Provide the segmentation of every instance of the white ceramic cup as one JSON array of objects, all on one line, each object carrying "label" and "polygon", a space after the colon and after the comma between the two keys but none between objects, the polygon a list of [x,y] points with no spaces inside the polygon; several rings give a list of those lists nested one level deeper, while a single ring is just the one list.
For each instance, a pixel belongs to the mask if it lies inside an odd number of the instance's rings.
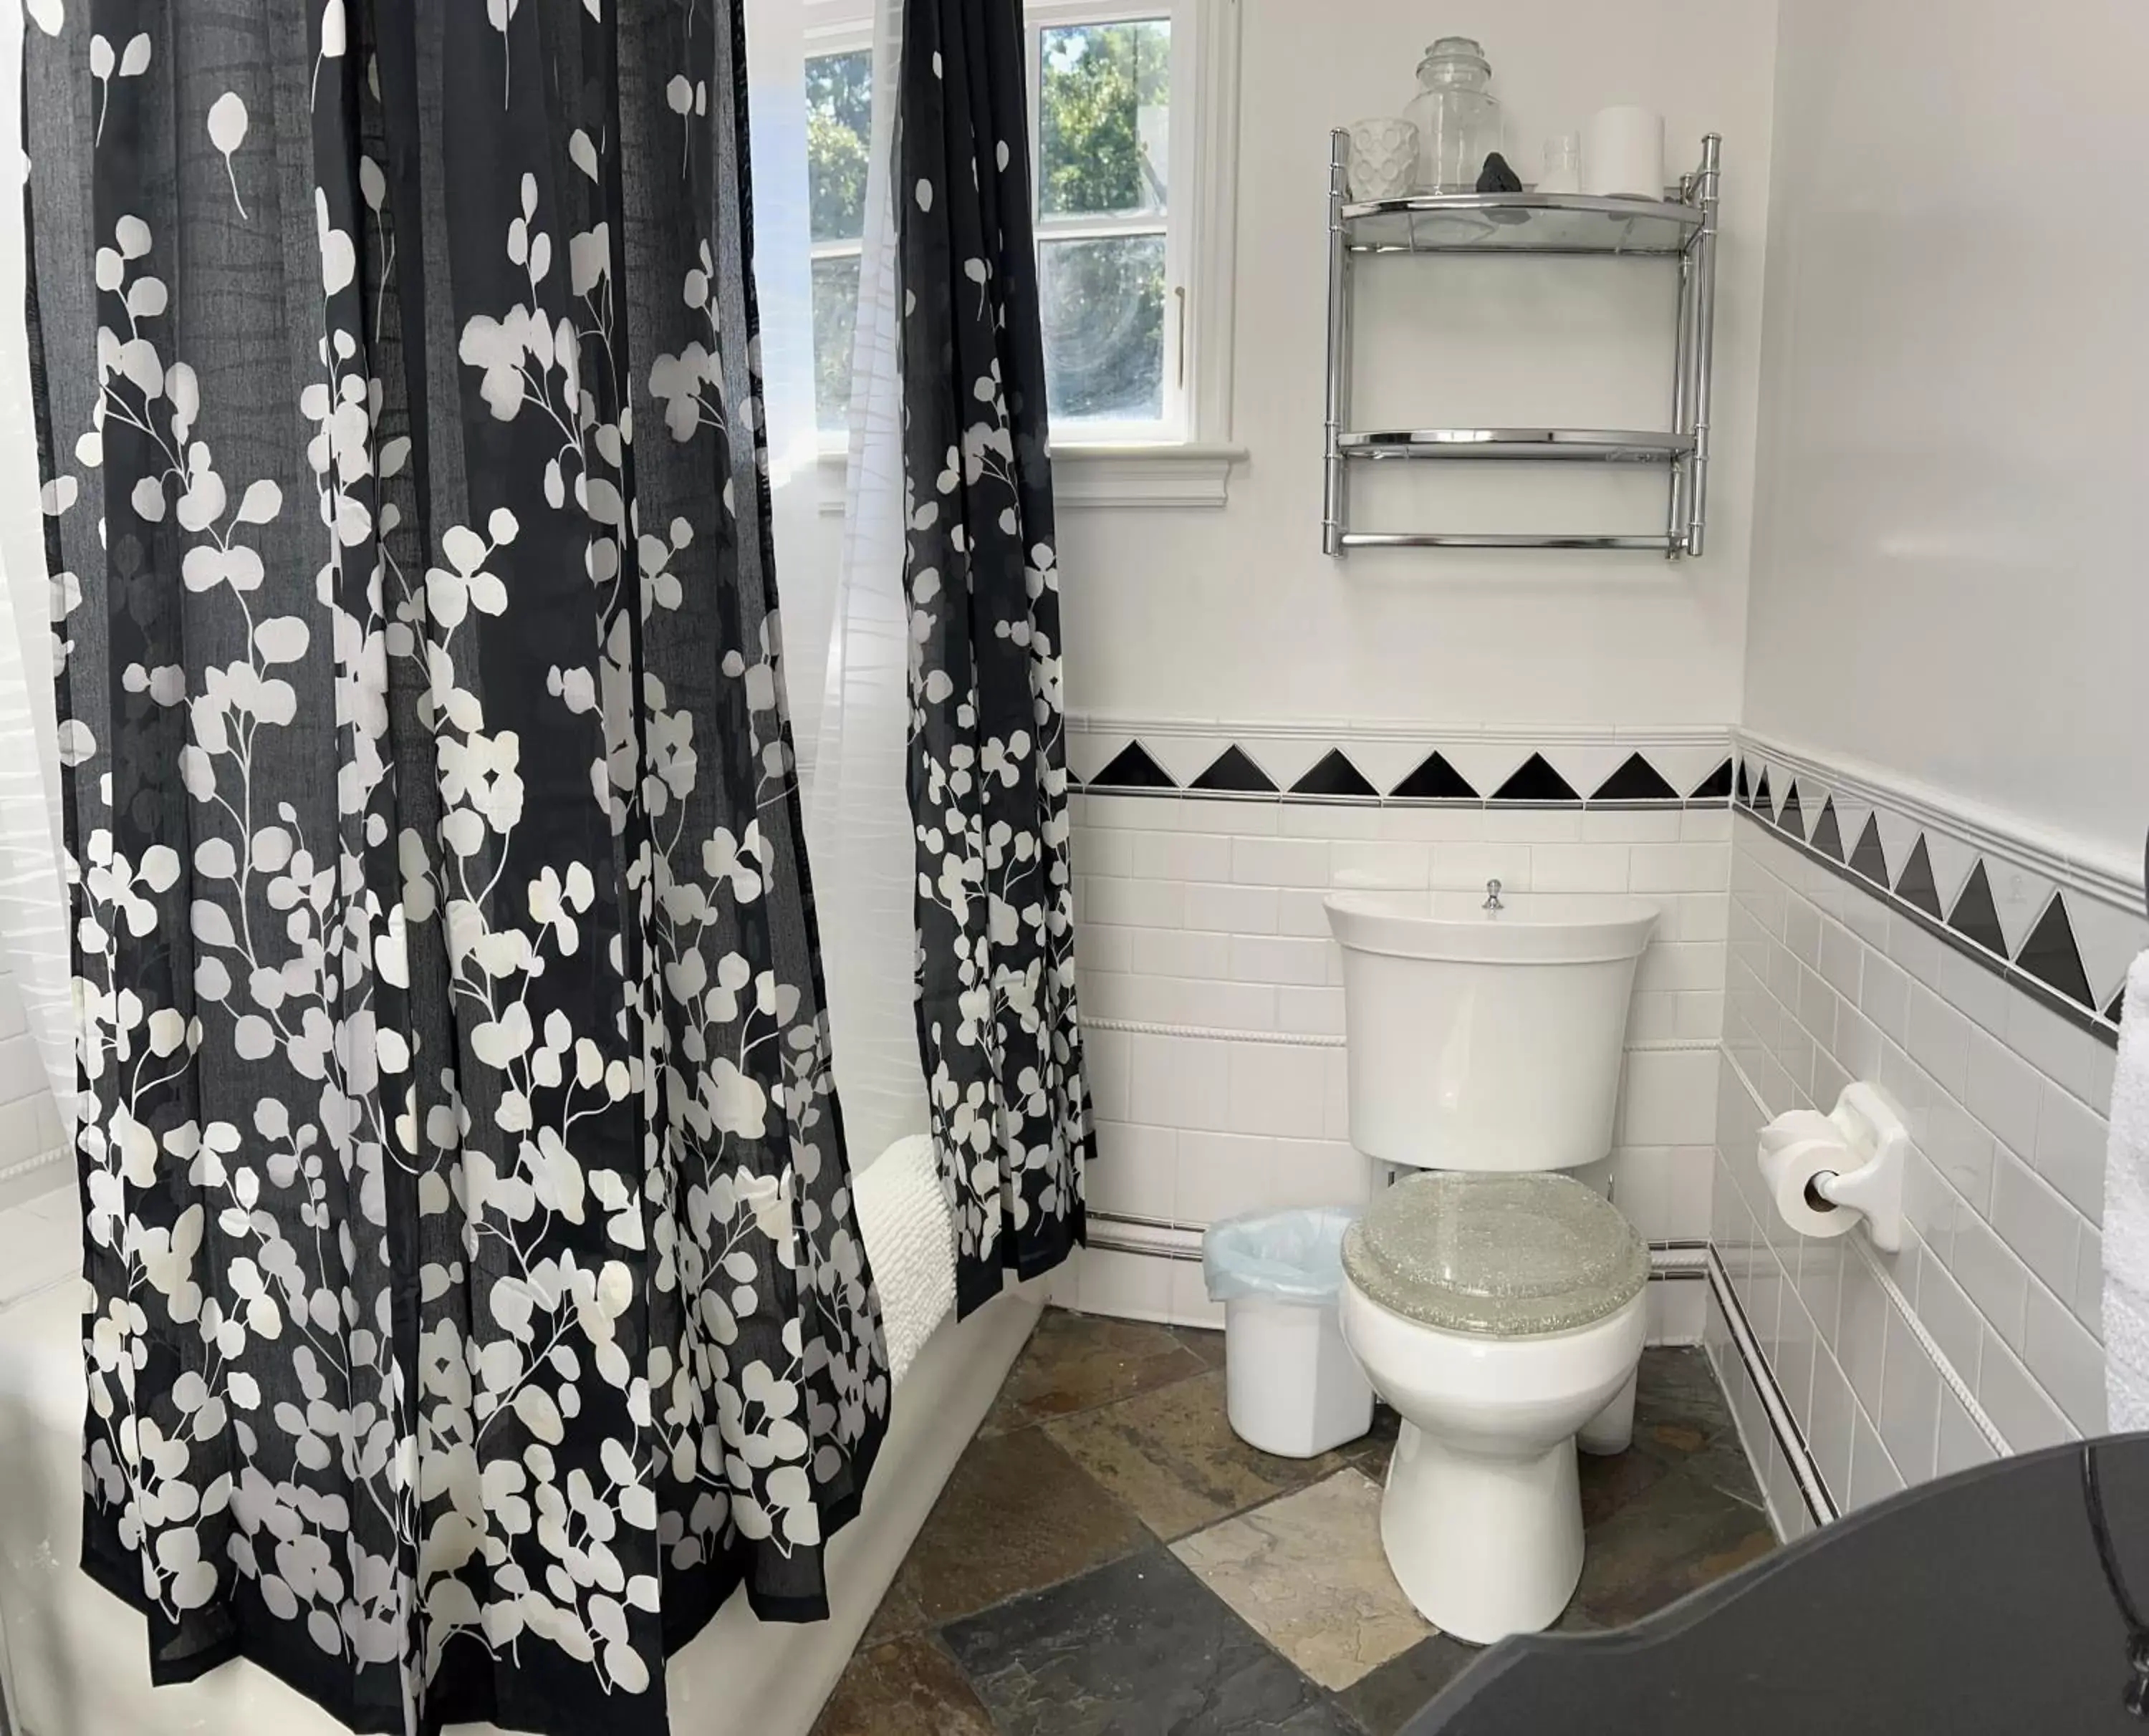
[{"label": "white ceramic cup", "polygon": [[1392,117],[1361,120],[1351,125],[1348,178],[1352,195],[1361,201],[1406,196],[1414,189],[1418,164],[1418,129],[1412,123]]},{"label": "white ceramic cup", "polygon": [[1662,199],[1664,196],[1664,126],[1660,114],[1638,107],[1614,106],[1598,110],[1586,124],[1583,153],[1583,187],[1590,194]]}]

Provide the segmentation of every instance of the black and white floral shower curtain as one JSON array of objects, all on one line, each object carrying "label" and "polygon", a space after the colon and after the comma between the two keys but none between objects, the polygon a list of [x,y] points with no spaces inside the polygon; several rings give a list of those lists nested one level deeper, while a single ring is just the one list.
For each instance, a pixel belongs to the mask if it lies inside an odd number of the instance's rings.
[{"label": "black and white floral shower curtain", "polygon": [[34,0],[28,82],[33,310],[75,889],[89,1313],[84,1563],[145,1615],[159,1680],[250,1657],[361,1731],[405,1732],[476,1718],[541,1733],[662,1731],[664,1662],[740,1584],[764,1617],[824,1615],[824,1543],[858,1507],[889,1401],[875,1292],[853,1225],[784,708],[758,413],[739,0]]},{"label": "black and white floral shower curtain", "polygon": [[1083,1170],[1092,1142],[1076,1003],[1059,600],[1038,280],[1030,204],[1023,18],[1019,0],[909,0],[905,8],[895,194],[903,304],[901,340],[913,704],[909,781],[917,840],[920,1045],[936,1145],[956,1212],[959,1309],[966,1313],[999,1291],[1006,1270],[1028,1278],[1058,1265],[1084,1235]]}]

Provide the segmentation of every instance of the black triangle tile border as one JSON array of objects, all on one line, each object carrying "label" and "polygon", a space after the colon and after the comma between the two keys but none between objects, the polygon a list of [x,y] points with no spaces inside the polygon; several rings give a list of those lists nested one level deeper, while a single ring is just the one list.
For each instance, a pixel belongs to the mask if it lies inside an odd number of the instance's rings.
[{"label": "black triangle tile border", "polygon": [[1483,799],[1437,749],[1427,756],[1389,793],[1389,800],[1403,802],[1455,802],[1478,805]]},{"label": "black triangle tile border", "polygon": [[1822,810],[1815,823],[1809,841],[1817,850],[1834,860],[1844,860],[1844,851],[1839,823],[1832,796],[1824,800]]},{"label": "black triangle tile border", "polygon": [[1292,795],[1331,799],[1378,800],[1379,793],[1341,748],[1331,748],[1291,787]]},{"label": "black triangle tile border", "polygon": [[[1513,808],[1728,808],[1747,798],[1747,766],[1729,753],[1686,794],[1668,775],[1645,747],[1632,751],[1594,791],[1579,791],[1553,762],[1558,747],[1532,752],[1495,788],[1476,788],[1432,736],[1422,758],[1387,792],[1376,787],[1345,742],[1327,747],[1295,784],[1281,787],[1246,746],[1232,741],[1184,785],[1137,736],[1127,737],[1097,773],[1074,782],[1100,795],[1204,795],[1207,798],[1269,798],[1290,802],[1392,802],[1401,806],[1487,806],[1493,802]],[[1759,793],[1766,799],[1766,772]]]},{"label": "black triangle tile border", "polygon": [[1802,839],[1805,838],[1804,814],[1798,787],[1794,779],[1791,783],[1777,816],[1777,823],[1782,829],[1795,832]]},{"label": "black triangle tile border", "polygon": [[1885,891],[1889,884],[1885,852],[1881,843],[1877,814],[1870,814],[1847,865],[1851,870]]},{"label": "black triangle tile border", "polygon": [[1480,790],[1461,772],[1435,737],[1417,765],[1386,793],[1376,787],[1345,744],[1330,745],[1291,786],[1281,787],[1247,747],[1229,741],[1203,770],[1182,786],[1140,737],[1127,738],[1103,767],[1077,787],[1102,794],[1169,793],[1201,797],[1422,805],[1547,807],[1620,809],[1727,807],[1746,798],[1744,763],[1730,753],[1685,795],[1644,748],[1632,751],[1596,789],[1585,795],[1557,769],[1548,751],[1533,751],[1494,790]]},{"label": "black triangle tile border", "polygon": [[1646,803],[1663,804],[1678,802],[1678,793],[1657,769],[1638,752],[1632,753],[1597,789],[1589,798],[1593,803]]},{"label": "black triangle tile border", "polygon": [[1178,788],[1176,782],[1148,752],[1139,740],[1131,741],[1100,771],[1085,787],[1099,790],[1173,791]]},{"label": "black triangle tile border", "polygon": [[1204,771],[1198,774],[1188,787],[1191,791],[1276,795],[1279,787],[1238,744],[1229,745]]},{"label": "black triangle tile border", "polygon": [[1925,835],[1920,832],[1894,888],[1896,897],[1937,921],[1944,918]]},{"label": "black triangle tile border", "polygon": [[1490,799],[1496,803],[1580,806],[1583,798],[1542,754],[1534,752],[1494,791]]},{"label": "black triangle tile border", "polygon": [[2124,989],[2101,1011],[2094,1001],[2067,907],[2065,887],[2056,890],[2019,950],[2010,959],[1992,891],[1992,873],[1982,853],[1975,857],[1950,912],[1942,908],[1925,829],[1920,829],[1900,873],[1890,886],[1878,813],[1869,815],[1846,861],[1831,797],[1826,799],[1811,839],[1803,835],[1799,793],[1794,782],[1779,811],[1769,808],[1766,767],[1762,767],[1749,793],[1733,804],[1767,832],[1911,919],[1930,933],[2106,1044],[2116,1044]]},{"label": "black triangle tile border", "polygon": [[1704,781],[1688,793],[1688,801],[1725,803],[1734,795],[1733,761],[1728,757]]},{"label": "black triangle tile border", "polygon": [[2006,958],[2007,948],[1984,861],[1975,862],[1948,918],[1950,928],[1997,957]]},{"label": "black triangle tile border", "polygon": [[2066,909],[2064,892],[2056,890],[2016,956],[2016,965],[2075,1003],[2095,1010],[2095,1005]]}]

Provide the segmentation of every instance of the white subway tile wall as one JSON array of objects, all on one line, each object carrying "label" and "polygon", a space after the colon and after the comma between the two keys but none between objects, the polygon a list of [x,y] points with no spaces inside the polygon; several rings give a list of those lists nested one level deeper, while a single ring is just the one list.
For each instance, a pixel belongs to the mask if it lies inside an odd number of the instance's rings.
[{"label": "white subway tile wall", "polygon": [[[1697,1292],[1702,1313],[1701,1341],[1728,1399],[1741,1442],[1766,1502],[1772,1525],[1780,1537],[1790,1542],[1812,1529],[1814,1522],[1791,1463],[1779,1446],[1754,1379],[1734,1346],[1727,1321],[1709,1286],[1693,1282],[1678,1287]],[[1780,1364],[1776,1371],[1780,1385],[1784,1372]]]},{"label": "white subway tile wall", "polygon": [[38,1162],[61,1150],[63,1132],[37,1049],[28,1028],[19,994],[12,974],[0,967],[0,1207],[73,1185],[73,1170],[63,1161]]},{"label": "white subway tile wall", "polygon": [[[2111,1049],[1751,818],[1739,818],[1734,834],[1722,1077],[1716,1111],[1717,1175],[1710,1230],[1744,1311],[1832,1497],[1846,1511],[1905,1487],[1996,1456],[1935,1358],[1942,1358],[2011,1451],[2102,1432],[2105,1410],[2098,1306],[2102,1169]],[[1762,1120],[1795,1107],[1831,1109],[1844,1084],[1875,1079],[1906,1112],[1915,1143],[1905,1183],[1907,1241],[1899,1255],[1874,1255],[1862,1237],[1818,1242],[1797,1236],[1780,1220],[1762,1189],[1754,1151]]]},{"label": "white subway tile wall", "polygon": [[[1099,1143],[1087,1194],[1100,1235],[1117,1219],[1176,1226],[1185,1252],[1209,1222],[1248,1211],[1366,1200],[1373,1168],[1348,1142],[1341,964],[1321,902],[1336,876],[1348,871],[1399,886],[1472,889],[1497,877],[1508,890],[1634,892],[1660,908],[1659,928],[1638,970],[1610,1183],[1613,1199],[1652,1240],[1694,1240],[1708,1235],[1714,1157],[1717,1049],[1724,1010],[1731,818],[1727,808],[1641,810],[1401,808],[1166,794],[1135,796],[1085,793],[1074,798],[1078,967]],[[1193,1260],[1093,1249],[1065,1289],[1085,1311],[1203,1323],[1214,1321]],[[1653,1286],[1651,1331],[1663,1342],[1699,1341],[1699,1286]],[[1143,1024],[1207,1029],[1213,1037],[1113,1028]]]}]

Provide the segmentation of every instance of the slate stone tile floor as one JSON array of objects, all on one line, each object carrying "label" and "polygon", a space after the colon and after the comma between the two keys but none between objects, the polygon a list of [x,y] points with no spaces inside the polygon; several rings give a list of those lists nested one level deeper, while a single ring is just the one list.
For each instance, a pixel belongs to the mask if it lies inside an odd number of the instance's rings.
[{"label": "slate stone tile floor", "polygon": [[[952,1477],[814,1730],[821,1736],[1390,1736],[1472,1659],[1474,1649],[1432,1629],[1410,1608],[1387,1574],[1376,1533],[1379,1492],[1397,1422],[1384,1406],[1369,1437],[1309,1462],[1272,1458],[1237,1440],[1225,1421],[1221,1335],[1049,1311]],[[1699,1350],[1645,1351],[1631,1450],[1580,1465],[1588,1555],[1564,1628],[1615,1626],[1645,1615],[1767,1552],[1774,1540],[1721,1392]]]}]

